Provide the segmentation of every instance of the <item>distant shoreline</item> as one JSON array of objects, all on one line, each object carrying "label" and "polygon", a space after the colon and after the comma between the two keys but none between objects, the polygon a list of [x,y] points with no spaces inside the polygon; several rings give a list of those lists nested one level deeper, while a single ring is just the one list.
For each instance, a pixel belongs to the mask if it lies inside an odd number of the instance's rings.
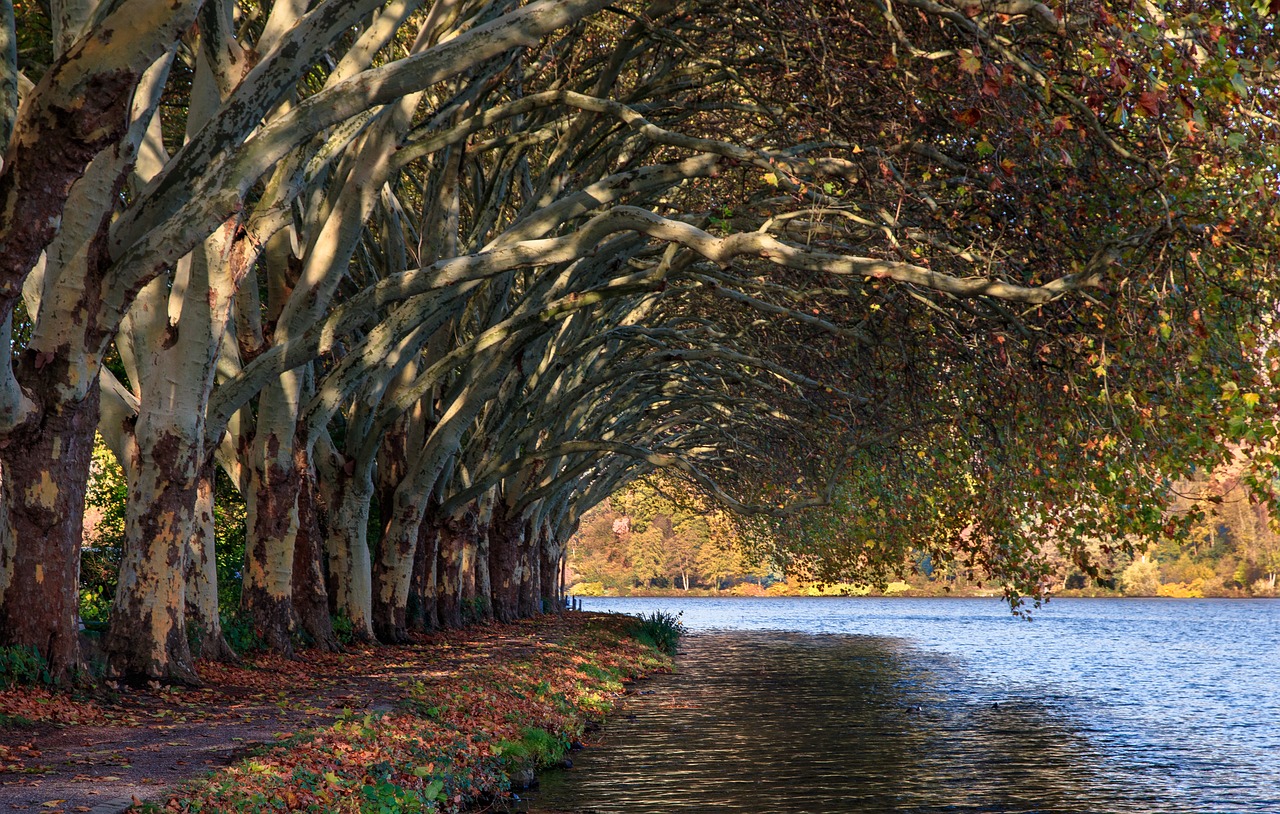
[{"label": "distant shoreline", "polygon": [[[690,592],[635,592],[624,595],[570,595],[575,600],[654,599],[680,599],[765,600],[809,599],[822,600],[832,599],[849,600],[878,599],[915,599],[938,600],[1005,599],[1001,592],[936,594],[924,593],[883,593],[833,595],[743,595],[730,593]],[[1199,600],[1235,600],[1248,601],[1280,599],[1276,597],[1244,595],[1182,596],[1131,596],[1118,593],[1084,593],[1073,591],[1051,594],[1046,601],[1058,599],[1135,600],[1163,600],[1176,601]]]}]

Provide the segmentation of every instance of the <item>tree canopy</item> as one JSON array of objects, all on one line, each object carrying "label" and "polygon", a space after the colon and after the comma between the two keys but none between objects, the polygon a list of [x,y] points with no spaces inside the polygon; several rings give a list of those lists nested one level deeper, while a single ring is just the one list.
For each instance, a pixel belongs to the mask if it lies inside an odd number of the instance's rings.
[{"label": "tree canopy", "polygon": [[658,471],[723,508],[767,520],[780,555],[810,558],[824,575],[880,577],[915,552],[985,570],[1015,597],[1044,591],[1046,538],[1086,567],[1091,544],[1174,532],[1165,509],[1172,479],[1222,462],[1238,442],[1266,444],[1272,407],[1276,168],[1275,30],[1266,10],[1224,2],[953,2],[486,0],[282,3],[217,0],[62,2],[5,4],[0,115],[7,141],[0,177],[0,311],[13,352],[0,367],[0,643],[37,647],[59,675],[76,667],[79,548],[95,429],[118,458],[127,484],[124,541],[105,650],[112,675],[195,682],[192,652],[228,657],[218,602],[215,467],[245,501],[245,556],[239,612],[266,646],[289,654],[297,641],[337,648],[331,617],[341,615],[358,637],[400,641],[414,629],[538,613],[558,603],[564,549],[584,512],[635,478]]}]

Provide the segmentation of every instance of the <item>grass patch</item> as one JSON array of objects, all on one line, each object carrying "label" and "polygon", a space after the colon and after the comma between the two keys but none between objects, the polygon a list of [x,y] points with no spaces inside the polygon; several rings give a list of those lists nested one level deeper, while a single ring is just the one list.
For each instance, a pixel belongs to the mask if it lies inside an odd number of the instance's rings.
[{"label": "grass patch", "polygon": [[655,611],[651,614],[639,616],[633,630],[633,635],[643,644],[649,645],[668,655],[674,656],[680,639],[684,632],[684,627],[681,621],[681,614],[673,614],[661,611]]},{"label": "grass patch", "polygon": [[[479,805],[497,805],[534,770],[562,761],[572,741],[580,736],[586,724],[608,713],[621,695],[624,683],[642,674],[670,669],[670,658],[636,640],[630,617],[586,613],[445,635],[426,644],[397,649],[396,664],[412,664],[418,671],[398,683],[403,694],[394,713],[363,715],[347,713],[337,723],[276,743],[144,810],[158,812],[310,811],[343,814],[389,814],[401,812],[461,812]],[[444,665],[440,652],[458,654]]]}]

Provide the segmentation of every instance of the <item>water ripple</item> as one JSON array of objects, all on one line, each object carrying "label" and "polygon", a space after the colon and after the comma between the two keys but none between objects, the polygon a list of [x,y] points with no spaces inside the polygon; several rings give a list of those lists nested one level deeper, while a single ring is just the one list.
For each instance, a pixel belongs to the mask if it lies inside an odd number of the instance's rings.
[{"label": "water ripple", "polygon": [[1033,624],[1008,620],[996,606],[954,601],[700,601],[681,604],[695,632],[684,639],[677,674],[651,681],[606,728],[606,742],[577,755],[577,768],[548,775],[527,811],[558,812],[928,812],[1280,812],[1279,603],[1212,604],[1202,616],[1188,603],[1058,603]]}]

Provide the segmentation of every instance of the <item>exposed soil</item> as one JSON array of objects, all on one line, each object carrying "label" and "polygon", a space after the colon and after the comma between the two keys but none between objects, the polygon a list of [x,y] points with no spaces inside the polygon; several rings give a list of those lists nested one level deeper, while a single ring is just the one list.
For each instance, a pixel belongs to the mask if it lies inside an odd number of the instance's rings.
[{"label": "exposed soil", "polygon": [[447,678],[464,666],[521,659],[540,641],[561,639],[574,628],[549,616],[535,621],[472,628],[424,637],[407,646],[354,648],[343,654],[303,651],[295,661],[266,655],[237,666],[201,662],[198,669],[207,686],[200,688],[100,689],[79,698],[26,687],[0,693],[0,803],[0,811],[116,813],[136,801],[159,800],[175,785],[234,762],[262,747],[303,731],[331,724],[348,710],[366,713],[394,709],[405,696],[406,682]]}]

